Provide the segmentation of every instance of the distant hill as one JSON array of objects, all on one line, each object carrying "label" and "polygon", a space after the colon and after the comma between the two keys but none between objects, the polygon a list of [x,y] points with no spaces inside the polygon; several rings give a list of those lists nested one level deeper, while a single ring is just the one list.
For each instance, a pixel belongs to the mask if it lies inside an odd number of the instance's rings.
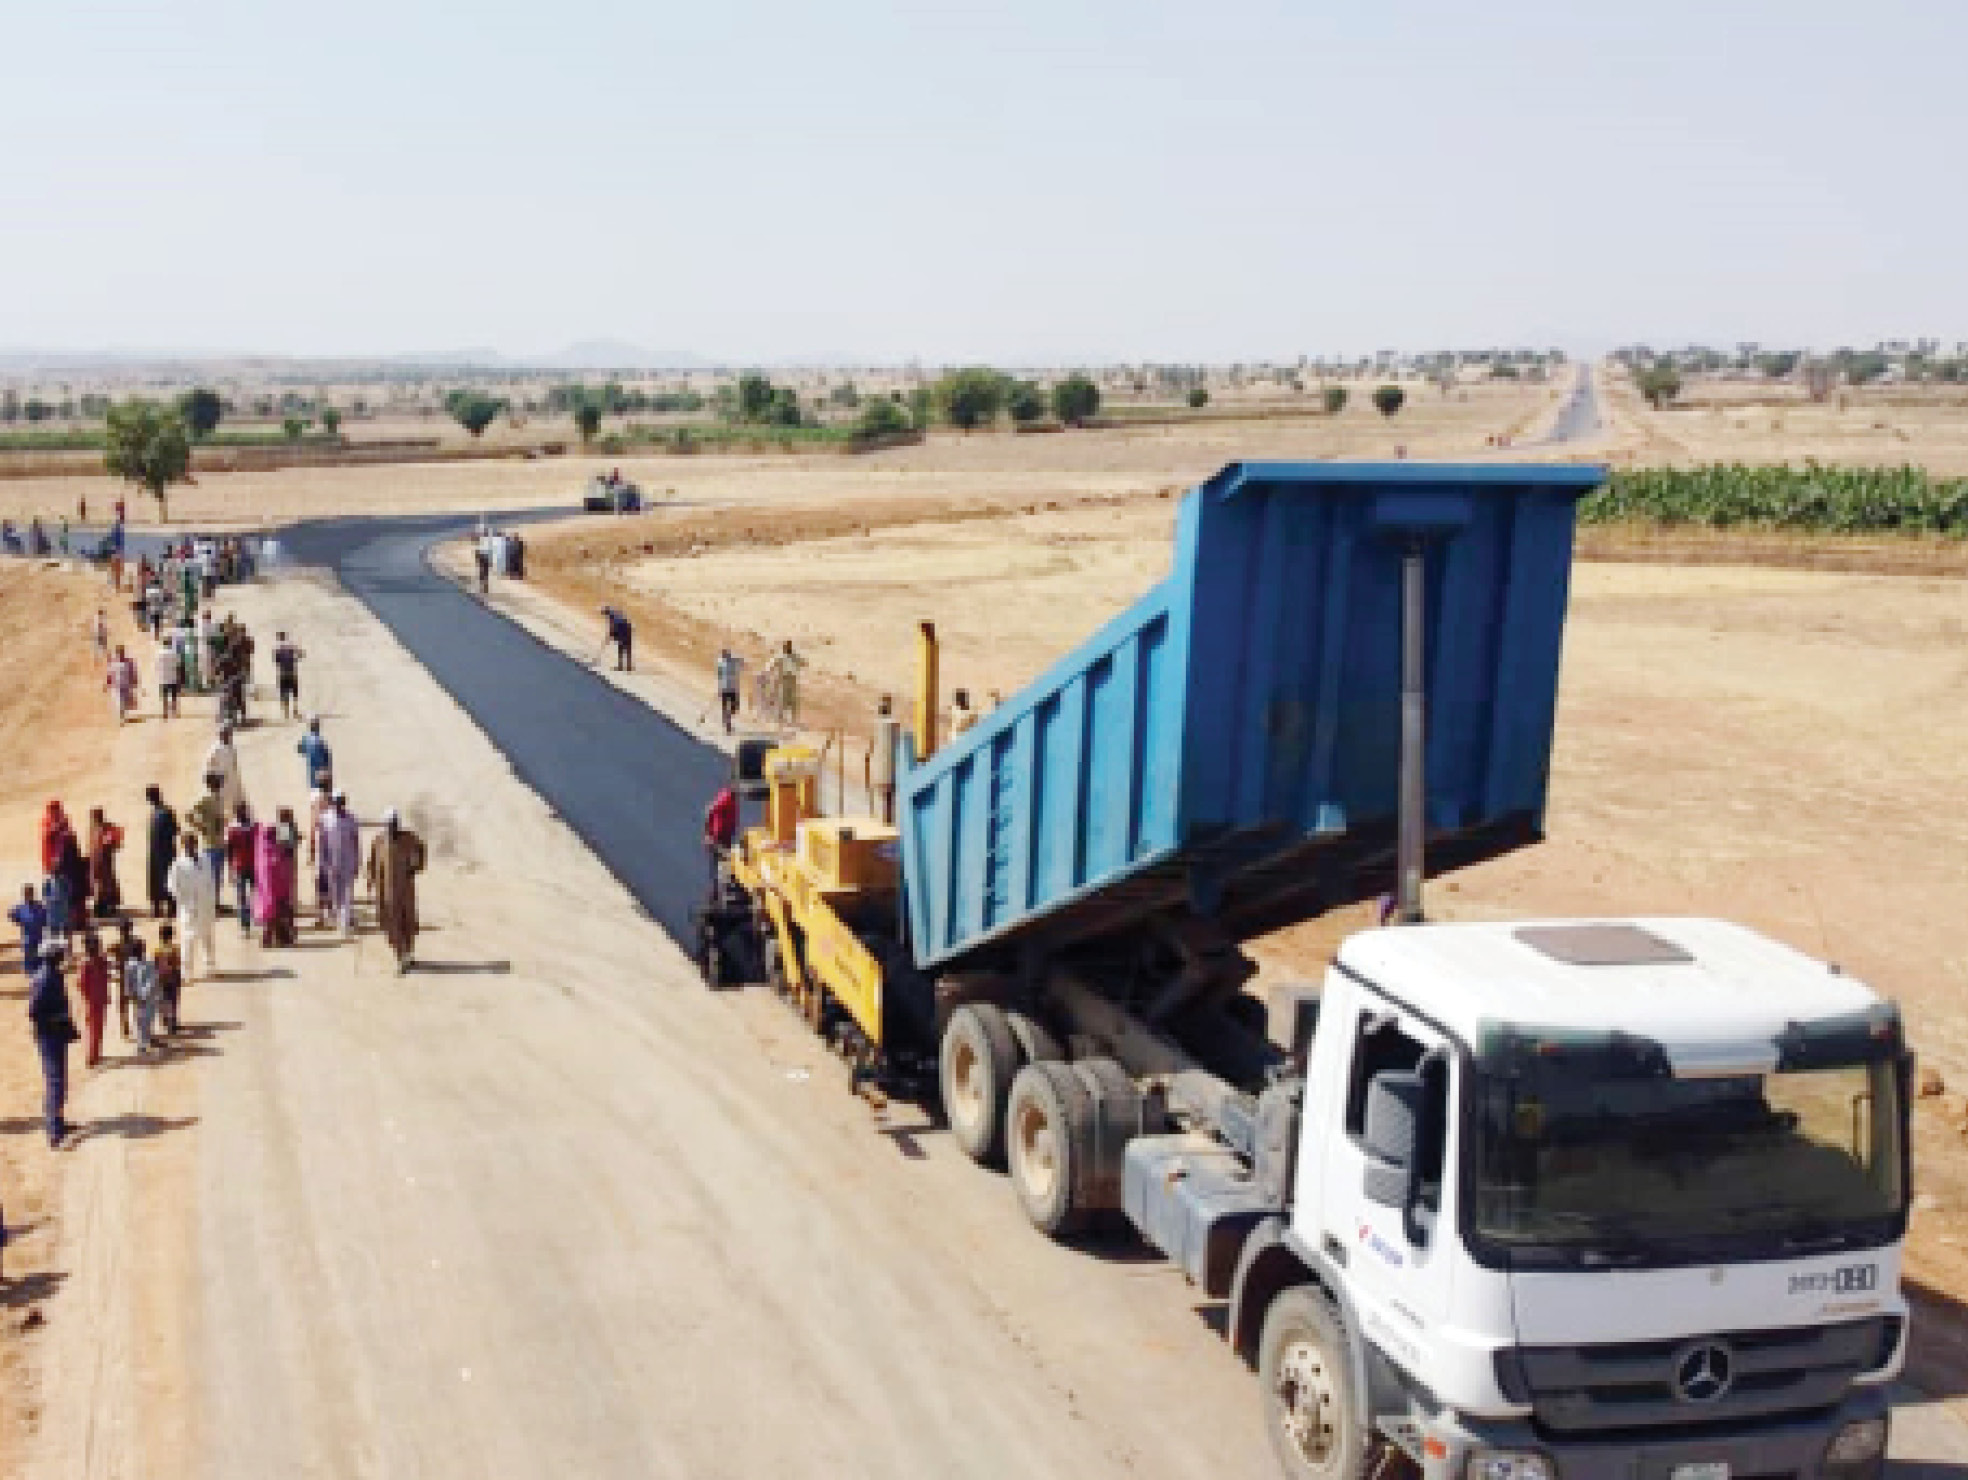
[{"label": "distant hill", "polygon": [[710,362],[698,355],[684,351],[653,351],[623,340],[601,338],[577,342],[540,362],[544,367],[577,370],[654,370],[707,368]]}]

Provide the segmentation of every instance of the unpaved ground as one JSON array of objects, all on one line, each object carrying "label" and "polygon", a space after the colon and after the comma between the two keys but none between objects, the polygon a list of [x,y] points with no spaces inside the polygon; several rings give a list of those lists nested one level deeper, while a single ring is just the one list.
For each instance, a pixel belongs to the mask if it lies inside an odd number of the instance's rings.
[{"label": "unpaved ground", "polygon": [[[1550,412],[1555,390],[1488,384],[1443,397],[1432,388],[1410,388],[1410,405],[1393,419],[1382,418],[1358,395],[1341,416],[1030,435],[937,433],[926,444],[867,456],[813,455],[614,457],[573,455],[532,460],[331,468],[207,475],[170,493],[171,520],[185,527],[257,527],[328,515],[507,509],[562,505],[574,511],[587,478],[616,466],[654,495],[694,503],[839,503],[868,496],[1022,494],[1035,497],[1192,483],[1233,458],[1388,457],[1401,447],[1417,458],[1480,453],[1492,437],[1522,432]],[[105,476],[0,479],[0,514],[17,519],[73,517],[81,498],[100,519],[119,495],[125,497],[139,527],[154,519],[154,504]]]},{"label": "unpaved ground", "polygon": [[1659,411],[1648,405],[1625,374],[1602,369],[1599,380],[1601,403],[1609,424],[1606,442],[1619,462],[1684,465],[1710,462],[1779,463],[1812,459],[1835,464],[1921,466],[1938,475],[1958,477],[1968,473],[1968,388],[1940,385],[1841,389],[1823,402],[1812,402],[1801,386],[1691,378],[1677,403]]},{"label": "unpaved ground", "polygon": [[[69,1118],[80,1128],[64,1151],[50,1152],[42,1136],[40,1068],[23,1018],[24,982],[15,972],[16,936],[9,925],[0,983],[0,1140],[0,1191],[16,1241],[6,1251],[11,1284],[0,1288],[0,1455],[0,1473],[13,1475],[47,1404],[43,1370],[50,1355],[81,1333],[90,1402],[72,1415],[85,1444],[141,1413],[153,1473],[168,1474],[186,1423],[184,1344],[189,1241],[183,1214],[189,1148],[179,1133],[192,1124],[194,1038],[182,1051],[140,1065],[110,1022],[101,1069],[86,1070],[80,1045],[71,1050]],[[155,779],[174,792],[209,730],[148,720],[117,729],[106,702],[85,625],[98,604],[107,606],[118,640],[135,640],[126,615],[92,573],[0,562],[0,675],[8,700],[0,710],[0,882],[12,903],[24,881],[39,877],[38,818],[47,798],[60,797],[79,827],[91,806],[103,805],[131,836],[118,872],[127,898],[142,906],[142,786]]]},{"label": "unpaved ground", "polygon": [[[1968,584],[1947,575],[1902,576],[1736,565],[1591,562],[1576,567],[1546,845],[1439,885],[1432,910],[1445,918],[1644,912],[1729,914],[1842,965],[1904,1002],[1923,1062],[1943,1075],[1949,1092],[1920,1104],[1915,1272],[1937,1292],[1968,1292],[1968,929],[1960,905],[1968,895],[1968,760],[1957,740],[1968,724]],[[876,508],[760,527],[735,510],[707,520],[652,516],[626,553],[577,528],[537,542],[542,580],[576,606],[619,592],[707,690],[709,657],[723,639],[756,657],[787,636],[811,659],[812,724],[864,728],[874,693],[911,693],[914,622],[931,618],[944,639],[944,686],[1012,692],[1166,570],[1174,502],[1153,497],[1026,513],[902,508],[891,526]],[[1314,972],[1336,936],[1363,921],[1353,912],[1265,942],[1268,965],[1278,975]],[[1922,1348],[1968,1376],[1968,1346]],[[1926,550],[1937,570],[1959,569],[1957,549]],[[1610,534],[1592,540],[1604,552],[1624,553]]]}]

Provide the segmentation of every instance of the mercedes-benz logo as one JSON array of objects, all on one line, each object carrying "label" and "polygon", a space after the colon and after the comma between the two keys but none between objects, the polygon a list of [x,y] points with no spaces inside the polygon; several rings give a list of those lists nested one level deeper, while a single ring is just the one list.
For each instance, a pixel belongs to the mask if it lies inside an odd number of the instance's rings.
[{"label": "mercedes-benz logo", "polygon": [[1674,1361],[1673,1382],[1677,1396],[1684,1402],[1704,1405],[1719,1401],[1731,1388],[1734,1375],[1733,1356],[1728,1347],[1713,1341],[1693,1343],[1678,1353]]}]

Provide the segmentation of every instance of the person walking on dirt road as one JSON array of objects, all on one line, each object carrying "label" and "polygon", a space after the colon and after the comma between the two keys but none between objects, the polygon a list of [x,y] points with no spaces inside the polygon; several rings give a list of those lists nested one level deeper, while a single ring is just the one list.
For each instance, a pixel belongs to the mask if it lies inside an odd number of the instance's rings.
[{"label": "person walking on dirt road", "polygon": [[765,671],[778,720],[782,726],[796,728],[798,724],[799,698],[799,673],[807,662],[795,652],[792,641],[788,639],[783,642],[782,650],[772,658]]},{"label": "person walking on dirt road", "polygon": [[316,823],[315,841],[318,852],[320,877],[327,894],[326,920],[331,920],[344,936],[352,934],[354,925],[353,898],[356,881],[361,868],[359,827],[355,817],[349,812],[345,793],[335,793]]},{"label": "person walking on dirt road", "polygon": [[206,777],[218,776],[221,782],[220,795],[225,817],[230,817],[241,803],[246,801],[238,755],[233,743],[234,730],[231,724],[221,724],[215,739],[205,756],[200,774]]},{"label": "person walking on dirt road", "polygon": [[733,719],[740,707],[740,689],[743,661],[728,648],[721,649],[716,666],[716,679],[724,733],[731,734]]},{"label": "person walking on dirt road", "polygon": [[63,974],[64,942],[51,938],[43,943],[40,963],[31,981],[28,1005],[28,1014],[44,1078],[44,1124],[50,1148],[59,1148],[70,1130],[65,1115],[69,1046],[81,1037],[74,1023]]},{"label": "person walking on dirt road", "polygon": [[283,719],[297,718],[299,711],[298,663],[305,655],[302,649],[292,642],[284,631],[276,632],[276,644],[273,651],[277,680],[277,692]]},{"label": "person walking on dirt road", "polygon": [[78,992],[83,1001],[85,1020],[85,1067],[94,1068],[100,1064],[102,1040],[110,999],[110,960],[104,952],[100,938],[92,930],[83,936],[83,957],[77,975]]},{"label": "person walking on dirt road", "polygon": [[148,820],[146,858],[146,877],[147,895],[153,918],[162,919],[174,912],[175,907],[164,881],[178,852],[179,824],[176,814],[163,802],[160,788],[154,784],[146,788],[145,796],[151,807]]},{"label": "person walking on dirt road", "polygon": [[222,885],[225,856],[225,836],[230,822],[223,798],[223,781],[219,775],[208,773],[206,777],[206,793],[188,810],[186,819],[192,839],[201,851],[213,891],[215,908],[217,892]]},{"label": "person walking on dirt road", "polygon": [[367,870],[369,884],[376,897],[379,922],[396,958],[399,976],[407,972],[414,963],[414,946],[420,927],[417,909],[415,878],[426,867],[427,851],[419,835],[403,827],[399,812],[392,807],[384,813],[384,828],[372,843]]},{"label": "person walking on dirt road", "polygon": [[154,658],[154,679],[159,695],[161,716],[166,719],[177,717],[183,686],[183,667],[181,657],[173,643],[160,643]]},{"label": "person walking on dirt road", "polygon": [[309,717],[307,728],[297,743],[296,750],[303,758],[306,768],[306,779],[311,784],[315,784],[326,774],[332,772],[332,753],[321,732],[321,721],[319,715]]},{"label": "person walking on dirt road", "polygon": [[112,706],[120,725],[127,722],[136,705],[139,689],[139,681],[136,665],[122,645],[118,645],[106,668],[105,687],[111,695]]},{"label": "person walking on dirt road", "polygon": [[632,653],[633,633],[632,625],[626,613],[611,606],[606,606],[601,609],[606,625],[605,643],[614,645],[616,652],[616,671],[633,671]]},{"label": "person walking on dirt road", "polygon": [[182,855],[173,864],[167,879],[167,887],[177,903],[177,927],[183,938],[183,977],[190,980],[200,964],[209,972],[216,969],[215,941],[217,910],[217,890],[211,869],[199,855],[199,840],[195,837],[185,837]]}]

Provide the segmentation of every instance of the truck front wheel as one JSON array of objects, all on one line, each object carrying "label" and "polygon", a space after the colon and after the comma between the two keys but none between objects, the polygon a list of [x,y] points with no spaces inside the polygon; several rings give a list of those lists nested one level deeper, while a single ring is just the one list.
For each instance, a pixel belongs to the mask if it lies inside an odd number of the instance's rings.
[{"label": "truck front wheel", "polygon": [[1323,1293],[1312,1286],[1298,1286],[1280,1293],[1267,1313],[1260,1341],[1259,1372],[1270,1439],[1281,1464],[1292,1480],[1360,1480],[1367,1472],[1371,1435],[1363,1421],[1355,1389],[1350,1344],[1343,1315]]},{"label": "truck front wheel", "polygon": [[953,1011],[942,1038],[939,1059],[939,1080],[945,1115],[954,1139],[971,1159],[986,1166],[1002,1164],[1006,1108],[1012,1084],[1024,1061],[1023,1051],[1002,1009],[991,1003],[969,1003]]}]

